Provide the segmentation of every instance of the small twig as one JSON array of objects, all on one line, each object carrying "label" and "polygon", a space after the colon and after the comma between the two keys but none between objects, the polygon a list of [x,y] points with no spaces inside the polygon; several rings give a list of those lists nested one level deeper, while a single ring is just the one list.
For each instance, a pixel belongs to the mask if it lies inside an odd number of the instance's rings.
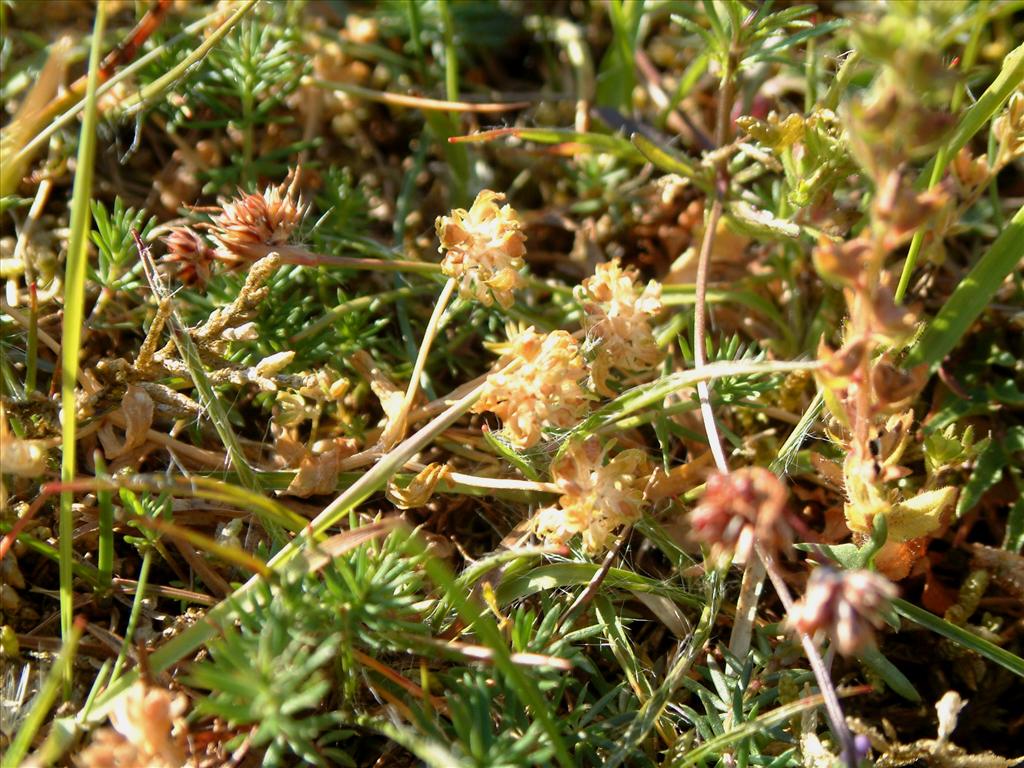
[{"label": "small twig", "polygon": [[347,94],[356,98],[392,106],[413,108],[425,111],[458,111],[472,113],[500,113],[523,109],[532,105],[532,101],[521,101],[498,103],[486,103],[437,99],[406,94],[401,94],[375,90],[349,83],[331,81],[319,78],[309,78],[308,82],[320,88]]},{"label": "small twig", "polygon": [[398,272],[437,273],[441,271],[441,263],[397,259],[391,260],[368,258],[344,257],[315,253],[299,246],[287,245],[250,245],[251,252],[260,258],[276,253],[283,263],[317,267],[333,267],[360,270]]}]

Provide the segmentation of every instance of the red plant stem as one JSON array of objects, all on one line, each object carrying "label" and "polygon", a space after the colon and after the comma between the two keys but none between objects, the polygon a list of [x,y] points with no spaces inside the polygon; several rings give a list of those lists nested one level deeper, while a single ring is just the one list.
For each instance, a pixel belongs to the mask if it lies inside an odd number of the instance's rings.
[{"label": "red plant stem", "polygon": [[[697,371],[706,365],[705,350],[706,328],[706,302],[708,265],[717,226],[722,214],[722,204],[721,197],[716,197],[706,223],[704,236],[698,261],[695,292],[694,337],[694,367]],[[722,474],[728,474],[729,468],[722,446],[710,400],[710,390],[706,381],[700,381],[697,386],[701,413],[710,448],[717,468]]]}]

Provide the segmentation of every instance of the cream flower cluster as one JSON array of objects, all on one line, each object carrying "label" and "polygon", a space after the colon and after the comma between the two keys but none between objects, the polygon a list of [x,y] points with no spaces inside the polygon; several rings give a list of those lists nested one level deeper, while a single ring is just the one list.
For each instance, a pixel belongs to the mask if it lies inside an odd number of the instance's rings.
[{"label": "cream flower cluster", "polygon": [[[501,421],[506,438],[520,451],[539,444],[546,429],[569,429],[586,415],[592,395],[582,385],[588,377],[600,395],[615,396],[608,382],[615,370],[619,380],[634,379],[654,368],[662,358],[650,324],[661,309],[660,286],[654,281],[640,289],[636,270],[622,268],[617,260],[597,266],[596,272],[579,287],[576,294],[584,310],[583,331],[595,352],[588,366],[578,341],[564,329],[542,334],[530,328],[516,335],[506,346],[498,370],[487,378],[482,394],[473,407],[475,413],[493,412]],[[607,461],[601,443],[594,438],[572,445],[551,467],[552,478],[562,492],[558,505],[542,510],[535,521],[536,533],[550,543],[564,544],[579,533],[587,550],[595,553],[607,545],[617,530],[639,519],[652,467],[642,451],[626,449]],[[515,211],[504,203],[504,195],[487,190],[481,192],[469,210],[457,209],[436,221],[444,274],[458,282],[460,296],[508,308],[515,302],[514,290],[521,286],[526,239]]]},{"label": "cream flower cluster", "polygon": [[637,273],[635,269],[623,269],[617,259],[597,266],[594,275],[583,282],[577,289],[576,294],[583,307],[584,313],[582,324],[590,343],[597,346],[591,365],[591,377],[596,390],[606,396],[615,396],[607,382],[613,369],[630,377],[649,371],[661,361],[663,355],[656,342],[650,323],[661,310],[660,284],[653,280],[639,292],[636,285]]},{"label": "cream flower cluster", "polygon": [[578,345],[569,332],[558,330],[542,335],[529,328],[516,336],[511,342],[509,351],[500,362],[502,368],[488,377],[484,391],[472,410],[477,413],[492,412],[502,421],[507,437],[520,449],[532,447],[540,441],[544,427],[568,428],[574,425],[585,415],[588,405],[587,396],[580,383],[587,373]]},{"label": "cream flower cluster", "polygon": [[570,446],[562,457],[553,463],[551,469],[553,480],[563,492],[558,505],[539,511],[536,521],[536,533],[550,544],[563,545],[577,534],[582,534],[583,546],[590,552],[597,552],[606,547],[618,529],[636,522],[641,516],[645,488],[652,469],[644,452],[635,449],[622,451],[607,463],[603,465],[603,450],[596,438]]},{"label": "cream flower cluster", "polygon": [[505,199],[505,195],[488,190],[482,190],[469,210],[454,209],[449,216],[437,217],[436,229],[440,244],[439,250],[446,254],[442,262],[442,270],[444,274],[458,281],[460,295],[464,298],[475,298],[486,306],[491,306],[494,301],[507,310],[514,302],[513,291],[523,283],[519,273],[524,264],[526,238],[521,229],[521,223],[515,211],[509,205],[499,206]]}]

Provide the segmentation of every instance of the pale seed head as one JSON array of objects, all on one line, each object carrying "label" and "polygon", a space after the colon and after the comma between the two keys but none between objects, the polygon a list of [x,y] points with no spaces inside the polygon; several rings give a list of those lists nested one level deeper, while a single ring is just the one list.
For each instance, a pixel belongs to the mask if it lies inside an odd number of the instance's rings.
[{"label": "pale seed head", "polygon": [[563,492],[558,505],[539,511],[535,525],[537,534],[550,544],[563,545],[580,533],[585,549],[593,553],[605,548],[618,529],[636,522],[641,516],[644,494],[652,469],[649,461],[641,450],[625,450],[603,465],[603,451],[599,442],[593,438],[585,442],[573,444],[562,457],[553,463],[551,469],[553,479]]},{"label": "pale seed head", "polygon": [[623,269],[617,259],[609,262],[597,265],[594,275],[583,282],[575,292],[584,309],[583,329],[596,350],[591,366],[591,375],[596,389],[609,397],[615,394],[608,386],[607,381],[612,370],[635,376],[649,371],[661,361],[663,354],[656,342],[650,323],[662,309],[660,297],[661,286],[653,280],[638,292],[636,283],[638,275],[636,269]]},{"label": "pale seed head", "polygon": [[180,732],[187,700],[181,695],[173,696],[166,690],[148,686],[139,681],[120,698],[110,716],[111,728],[103,728],[96,732],[89,747],[78,754],[75,759],[77,765],[102,768],[106,766],[121,768],[177,768],[185,764],[186,758],[184,734]]}]

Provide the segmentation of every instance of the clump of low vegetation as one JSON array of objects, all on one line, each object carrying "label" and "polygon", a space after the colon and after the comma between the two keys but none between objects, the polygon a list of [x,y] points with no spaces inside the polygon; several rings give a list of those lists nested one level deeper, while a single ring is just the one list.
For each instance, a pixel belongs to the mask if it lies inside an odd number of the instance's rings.
[{"label": "clump of low vegetation", "polygon": [[1012,766],[1020,763],[1024,704],[1024,280],[1024,26],[1018,2],[753,3],[746,0],[497,2],[1,0],[0,277],[0,742],[5,766],[671,766]]}]

